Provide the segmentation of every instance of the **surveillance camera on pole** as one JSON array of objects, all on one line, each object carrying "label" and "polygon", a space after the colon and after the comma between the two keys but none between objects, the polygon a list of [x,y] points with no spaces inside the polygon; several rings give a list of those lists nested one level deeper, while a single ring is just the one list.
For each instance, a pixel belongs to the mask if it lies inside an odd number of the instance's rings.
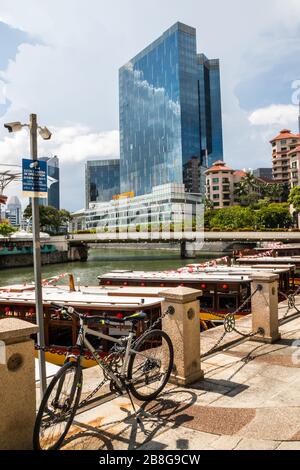
[{"label": "surveillance camera on pole", "polygon": [[40,136],[45,140],[50,140],[52,135],[51,133],[46,126],[42,128],[40,127],[38,128]]},{"label": "surveillance camera on pole", "polygon": [[9,132],[10,133],[16,132],[22,130],[23,126],[24,127],[21,123],[22,122],[10,122],[12,123],[8,123],[4,124],[4,126]]}]

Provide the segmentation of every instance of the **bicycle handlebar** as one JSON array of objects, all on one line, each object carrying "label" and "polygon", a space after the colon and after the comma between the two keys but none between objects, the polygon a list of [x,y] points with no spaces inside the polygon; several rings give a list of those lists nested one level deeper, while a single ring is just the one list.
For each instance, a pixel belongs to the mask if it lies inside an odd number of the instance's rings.
[{"label": "bicycle handlebar", "polygon": [[57,309],[57,310],[61,310],[65,309],[67,314],[71,315],[74,314],[80,318],[82,318],[88,321],[100,322],[104,322],[108,325],[111,323],[117,324],[120,323],[124,323],[127,321],[131,321],[133,322],[145,319],[147,318],[147,314],[144,312],[140,312],[132,316],[120,318],[115,317],[101,316],[97,315],[93,316],[88,316],[85,314],[81,314],[75,310],[72,306],[67,306],[63,304],[51,302],[50,305]]}]

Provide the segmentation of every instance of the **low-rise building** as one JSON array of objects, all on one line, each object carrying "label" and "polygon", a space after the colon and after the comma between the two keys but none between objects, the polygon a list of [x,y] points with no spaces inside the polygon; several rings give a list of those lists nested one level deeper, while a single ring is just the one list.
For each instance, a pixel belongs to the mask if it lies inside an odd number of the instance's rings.
[{"label": "low-rise building", "polygon": [[238,197],[235,195],[235,191],[242,178],[246,176],[246,172],[242,170],[235,170],[226,165],[226,163],[222,161],[217,161],[213,166],[206,171],[206,196],[213,204],[215,208],[219,208],[228,207],[239,203]]},{"label": "low-rise building", "polygon": [[161,227],[179,223],[179,224],[190,217],[190,222],[195,228],[195,222],[199,221],[203,224],[203,199],[200,194],[187,193],[183,184],[172,183],[154,187],[151,193],[134,197],[134,193],[125,193],[115,197],[111,201],[95,203],[90,203],[88,209],[79,211],[72,214],[72,218],[70,226],[71,231],[82,230],[95,230],[101,232],[107,232],[112,231],[121,232],[129,230],[136,231],[146,231],[155,225],[160,230]]}]

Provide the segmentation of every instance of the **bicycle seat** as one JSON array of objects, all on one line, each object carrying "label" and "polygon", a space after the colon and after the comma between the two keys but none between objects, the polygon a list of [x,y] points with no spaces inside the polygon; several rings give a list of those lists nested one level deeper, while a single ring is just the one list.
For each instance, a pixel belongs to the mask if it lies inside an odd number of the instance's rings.
[{"label": "bicycle seat", "polygon": [[147,317],[147,313],[143,312],[139,312],[132,315],[125,317],[124,321],[136,321],[145,320]]}]

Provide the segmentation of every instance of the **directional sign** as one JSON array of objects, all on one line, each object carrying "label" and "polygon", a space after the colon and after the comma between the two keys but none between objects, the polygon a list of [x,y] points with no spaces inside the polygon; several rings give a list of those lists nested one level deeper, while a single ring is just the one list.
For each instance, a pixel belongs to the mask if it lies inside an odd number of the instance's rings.
[{"label": "directional sign", "polygon": [[40,160],[34,161],[30,159],[22,159],[22,183],[23,195],[28,197],[47,198],[47,162]]}]

